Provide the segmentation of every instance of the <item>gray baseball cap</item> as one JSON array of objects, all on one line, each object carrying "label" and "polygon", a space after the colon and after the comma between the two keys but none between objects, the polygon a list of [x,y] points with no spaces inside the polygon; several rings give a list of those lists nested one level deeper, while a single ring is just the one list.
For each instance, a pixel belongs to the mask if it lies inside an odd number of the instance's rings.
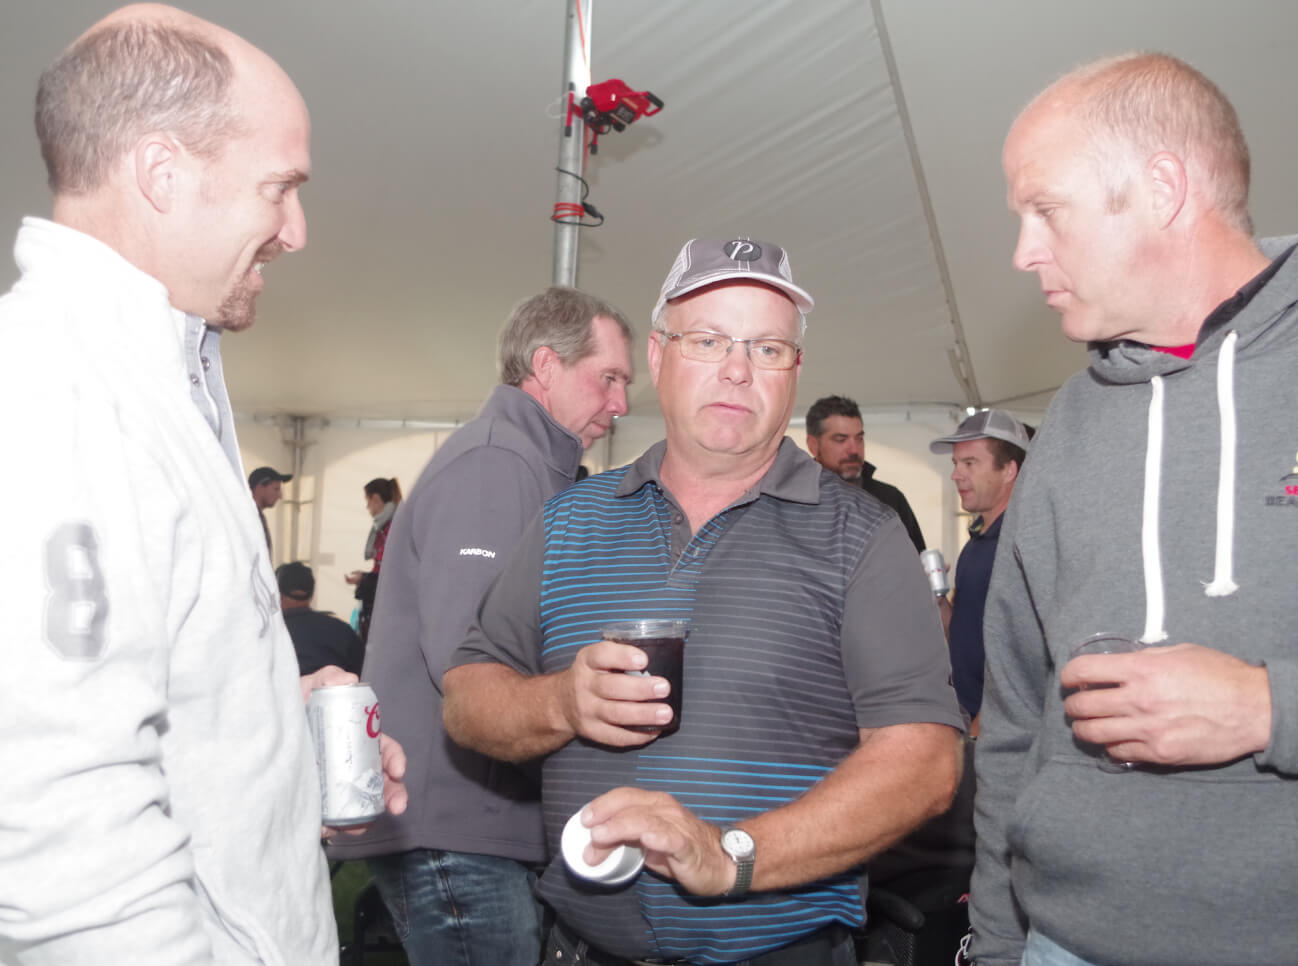
[{"label": "gray baseball cap", "polygon": [[1000,439],[1019,447],[1026,452],[1030,446],[1030,437],[1023,423],[1005,410],[987,409],[970,416],[960,423],[955,433],[932,441],[929,450],[935,454],[951,453],[955,443],[984,438]]},{"label": "gray baseball cap", "polygon": [[651,316],[651,322],[656,323],[668,301],[715,283],[735,279],[757,281],[774,287],[787,294],[804,316],[814,308],[814,300],[804,289],[794,284],[787,253],[778,245],[746,238],[737,238],[727,241],[691,239],[683,246],[666,279]]}]

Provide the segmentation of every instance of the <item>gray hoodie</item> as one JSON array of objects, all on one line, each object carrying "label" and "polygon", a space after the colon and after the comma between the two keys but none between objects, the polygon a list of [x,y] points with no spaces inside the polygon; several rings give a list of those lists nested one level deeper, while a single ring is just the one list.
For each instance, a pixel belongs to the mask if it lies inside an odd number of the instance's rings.
[{"label": "gray hoodie", "polygon": [[[1298,957],[1298,438],[1298,258],[1288,257],[1235,315],[1230,302],[1208,319],[1189,361],[1127,341],[1092,345],[1090,369],[1075,376],[1056,394],[1006,515],[986,608],[987,691],[976,758],[978,859],[972,889],[973,953],[979,965],[1019,963],[1027,924],[1088,961],[1124,964],[1294,964]],[[1263,752],[1217,767],[1138,770],[1120,775],[1100,771],[1091,750],[1074,742],[1058,678],[1071,645],[1098,631],[1111,631],[1152,643],[1196,642],[1268,668],[1273,711],[1271,741]],[[1263,244],[1271,257],[1291,249],[1298,237]]]}]

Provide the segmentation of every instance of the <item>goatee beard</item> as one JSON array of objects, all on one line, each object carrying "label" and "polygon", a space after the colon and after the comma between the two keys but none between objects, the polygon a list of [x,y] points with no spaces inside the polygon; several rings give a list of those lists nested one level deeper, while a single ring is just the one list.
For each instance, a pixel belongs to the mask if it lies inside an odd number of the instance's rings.
[{"label": "goatee beard", "polygon": [[[246,279],[241,279],[225,297],[219,306],[216,319],[208,321],[214,327],[229,332],[239,332],[250,328],[255,320],[255,301],[258,293],[252,290],[248,285]],[[267,264],[284,252],[284,244],[276,239],[263,245],[254,256],[253,264]]]}]

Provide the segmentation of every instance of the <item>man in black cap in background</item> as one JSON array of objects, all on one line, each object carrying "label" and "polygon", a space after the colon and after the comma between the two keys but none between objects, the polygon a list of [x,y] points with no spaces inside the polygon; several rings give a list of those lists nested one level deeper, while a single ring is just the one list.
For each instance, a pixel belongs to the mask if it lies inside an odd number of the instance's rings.
[{"label": "man in black cap in background", "polygon": [[268,551],[268,558],[273,561],[272,543],[268,524],[265,515],[265,510],[274,507],[282,496],[282,484],[292,480],[292,474],[283,474],[268,466],[263,466],[251,471],[248,480],[253,499],[258,510],[266,540]]},{"label": "man in black cap in background", "polygon": [[310,606],[315,587],[315,579],[311,568],[305,563],[296,561],[281,565],[276,571],[283,616],[294,646],[301,675],[308,675],[328,665],[335,665],[359,676],[363,665],[364,646],[359,636],[349,624],[330,613],[316,610]]}]

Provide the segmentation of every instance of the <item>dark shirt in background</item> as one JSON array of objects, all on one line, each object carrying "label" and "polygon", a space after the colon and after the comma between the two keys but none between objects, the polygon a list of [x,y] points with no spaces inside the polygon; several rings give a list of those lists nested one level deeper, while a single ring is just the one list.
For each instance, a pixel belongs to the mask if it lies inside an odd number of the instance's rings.
[{"label": "dark shirt in background", "polygon": [[919,553],[925,549],[925,542],[919,525],[904,494],[897,488],[874,478],[876,467],[866,460],[863,465],[862,477],[857,482],[862,489],[896,511],[911,541]]},{"label": "dark shirt in background", "polygon": [[294,645],[301,675],[310,674],[327,665],[334,665],[360,676],[363,664],[364,648],[360,638],[349,624],[330,613],[304,607],[286,609],[283,616]]}]

